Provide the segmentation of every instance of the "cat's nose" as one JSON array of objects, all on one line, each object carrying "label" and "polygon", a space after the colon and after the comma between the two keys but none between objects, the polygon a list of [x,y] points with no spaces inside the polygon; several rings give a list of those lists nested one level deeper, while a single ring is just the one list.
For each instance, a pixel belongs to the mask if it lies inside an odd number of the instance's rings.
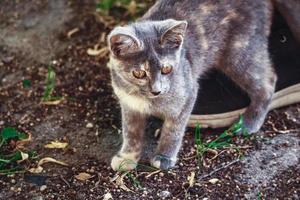
[{"label": "cat's nose", "polygon": [[151,91],[151,92],[154,96],[158,96],[161,92],[162,91]]}]

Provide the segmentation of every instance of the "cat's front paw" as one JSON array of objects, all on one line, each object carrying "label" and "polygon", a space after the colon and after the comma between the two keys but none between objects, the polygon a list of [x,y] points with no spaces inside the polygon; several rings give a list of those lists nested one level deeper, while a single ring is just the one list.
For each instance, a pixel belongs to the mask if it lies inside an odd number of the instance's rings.
[{"label": "cat's front paw", "polygon": [[177,159],[175,158],[171,158],[167,156],[161,155],[156,155],[151,161],[151,165],[156,168],[160,169],[165,170],[172,168],[175,166],[176,162]]},{"label": "cat's front paw", "polygon": [[136,157],[136,153],[118,153],[112,158],[111,162],[111,166],[114,171],[128,171],[136,168],[138,160]]}]

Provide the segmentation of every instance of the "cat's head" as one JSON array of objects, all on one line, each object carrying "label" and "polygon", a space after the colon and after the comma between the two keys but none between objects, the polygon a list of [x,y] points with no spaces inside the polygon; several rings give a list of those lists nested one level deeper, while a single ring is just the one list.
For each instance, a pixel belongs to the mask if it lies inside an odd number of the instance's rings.
[{"label": "cat's head", "polygon": [[188,22],[169,19],[162,21],[151,21],[139,22],[123,27],[117,27],[108,35],[108,43],[111,54],[111,59],[115,60],[113,67],[116,72],[120,76],[128,83],[133,85],[138,89],[140,93],[148,97],[153,97],[165,94],[169,91],[174,75],[178,69],[179,65],[183,42]]}]

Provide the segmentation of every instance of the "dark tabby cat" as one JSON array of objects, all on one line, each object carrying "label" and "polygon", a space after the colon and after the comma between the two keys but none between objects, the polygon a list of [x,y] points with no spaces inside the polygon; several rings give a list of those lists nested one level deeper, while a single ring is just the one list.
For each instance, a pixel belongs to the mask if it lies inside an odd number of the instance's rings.
[{"label": "dark tabby cat", "polygon": [[209,70],[214,68],[223,72],[245,90],[251,99],[251,103],[244,115],[246,127],[251,134],[257,132],[263,124],[274,90],[276,79],[268,51],[268,38],[270,31],[273,9],[276,5],[285,17],[289,20],[292,31],[300,38],[300,4],[298,0],[277,0],[273,2],[269,0],[160,0],[137,22],[123,27],[117,27],[110,33],[108,40],[111,53],[110,62],[113,89],[120,101],[122,110],[123,144],[119,153],[113,157],[111,165],[114,170],[123,169],[133,169],[139,161],[142,145],[146,117],[152,115],[165,119],[156,153],[151,162],[154,167],[165,169],[175,166],[177,156],[185,130],[187,122],[194,105],[198,89],[198,79]]}]

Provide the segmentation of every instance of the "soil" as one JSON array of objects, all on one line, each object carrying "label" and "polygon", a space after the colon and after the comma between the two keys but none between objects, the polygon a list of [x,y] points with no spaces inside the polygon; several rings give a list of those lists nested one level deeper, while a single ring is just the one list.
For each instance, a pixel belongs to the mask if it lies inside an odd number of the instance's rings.
[{"label": "soil", "polygon": [[[210,160],[211,155],[206,155],[204,164],[197,159],[194,142],[194,129],[188,129],[185,137],[178,164],[173,170],[153,173],[147,161],[152,152],[157,140],[153,133],[160,126],[155,120],[150,122],[147,131],[148,144],[139,167],[124,178],[124,183],[130,191],[112,181],[116,174],[109,166],[109,161],[121,145],[120,116],[120,108],[116,99],[112,92],[106,54],[92,56],[87,53],[88,49],[105,47],[105,36],[114,25],[96,11],[96,1],[69,1],[65,0],[35,1],[1,0],[0,8],[0,129],[10,126],[32,135],[32,140],[25,148],[38,152],[38,158],[25,164],[28,169],[35,166],[40,158],[49,157],[68,163],[68,167],[50,163],[43,165],[43,172],[36,174],[25,172],[12,175],[0,175],[0,199],[33,199],[37,200],[48,199],[105,199],[111,194],[114,199],[286,199],[300,199],[300,167],[299,163],[300,147],[300,104],[271,111],[260,133],[248,139],[236,138],[233,143],[239,148],[229,148],[220,150],[217,158]],[[48,66],[50,62],[56,73],[55,96],[62,96],[65,100],[57,105],[41,105]],[[46,149],[44,145],[56,140],[67,142],[69,147],[62,149]],[[203,130],[203,136],[207,141],[223,130]],[[74,177],[84,171],[92,176],[83,182]],[[31,86],[27,88],[23,86],[23,80],[30,80]],[[193,181],[188,180],[195,173]]]}]

